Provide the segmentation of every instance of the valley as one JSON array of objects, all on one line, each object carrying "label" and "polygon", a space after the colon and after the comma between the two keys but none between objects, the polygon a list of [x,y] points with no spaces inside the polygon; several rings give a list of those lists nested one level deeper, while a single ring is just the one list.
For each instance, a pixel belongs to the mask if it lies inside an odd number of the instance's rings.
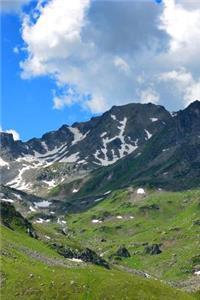
[{"label": "valley", "polygon": [[115,299],[146,300],[155,299],[200,299],[200,167],[200,101],[195,101],[185,109],[172,115],[162,107],[151,104],[132,104],[120,107],[114,107],[103,115],[84,123],[76,123],[71,126],[63,125],[59,130],[45,134],[41,139],[33,139],[27,142],[14,141],[11,134],[1,132],[1,238],[2,242],[1,253],[1,283],[3,299],[86,299],[90,300]]}]

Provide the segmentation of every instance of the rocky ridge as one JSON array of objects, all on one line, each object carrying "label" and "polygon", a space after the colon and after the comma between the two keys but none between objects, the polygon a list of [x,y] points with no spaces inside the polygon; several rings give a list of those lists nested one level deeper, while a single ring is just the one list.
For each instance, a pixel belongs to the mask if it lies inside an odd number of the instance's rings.
[{"label": "rocky ridge", "polygon": [[[115,179],[113,173],[117,174],[116,169],[119,165],[123,170],[125,165],[136,162],[137,167],[130,176],[131,180],[143,177],[145,172],[149,173],[150,168],[155,175],[156,171],[161,178],[169,173],[168,169],[177,171],[177,163],[186,175],[191,172],[194,177],[199,172],[200,160],[199,146],[200,140],[200,101],[195,101],[184,110],[171,114],[162,106],[151,104],[130,104],[119,107],[115,106],[101,116],[93,118],[89,122],[75,123],[71,126],[63,125],[60,129],[44,134],[40,139],[34,138],[26,142],[14,141],[12,135],[7,133],[0,133],[1,143],[1,155],[0,166],[2,170],[1,182],[16,189],[42,194],[47,194],[50,189],[60,184],[73,182],[87,177],[93,171],[103,167],[110,167],[111,171],[106,180]],[[80,187],[71,189],[71,194],[77,193]]]}]

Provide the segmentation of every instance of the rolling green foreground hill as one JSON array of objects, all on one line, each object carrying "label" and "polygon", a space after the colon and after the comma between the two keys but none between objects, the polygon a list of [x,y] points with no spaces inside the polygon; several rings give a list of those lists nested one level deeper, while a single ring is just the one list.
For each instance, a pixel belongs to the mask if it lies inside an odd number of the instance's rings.
[{"label": "rolling green foreground hill", "polygon": [[[105,200],[99,202],[97,205],[83,213],[74,214],[67,217],[69,230],[71,234],[71,239],[78,240],[81,244],[95,249],[107,259],[115,253],[119,246],[125,245],[132,257],[120,260],[120,264],[146,271],[153,276],[167,280],[176,280],[185,279],[192,275],[194,271],[200,265],[200,191],[189,191],[176,193],[153,191],[149,190],[145,195],[137,195],[135,190],[128,189],[114,192]],[[145,253],[146,245],[159,244],[162,252],[158,255],[150,255]],[[114,258],[117,263],[119,258]],[[93,223],[95,219],[99,222]]]},{"label": "rolling green foreground hill", "polygon": [[[5,225],[5,218],[2,213],[1,238],[2,243],[1,250],[2,257],[1,266],[1,273],[2,299],[8,300],[17,299],[73,299],[93,300],[112,299],[164,300],[179,299],[199,299],[200,281],[198,276],[193,273],[199,269],[200,261],[200,190],[173,193],[159,190],[145,190],[145,193],[138,194],[136,189],[129,188],[108,193],[105,199],[96,201],[93,207],[83,212],[70,214],[61,217],[65,221],[61,224],[56,221],[40,224],[34,222],[34,212],[29,215],[29,221],[23,221],[22,217],[11,209],[9,215],[11,219],[9,223]],[[73,253],[87,248],[92,249],[100,257],[109,263],[109,269],[77,259],[69,259],[69,249]],[[38,238],[31,238],[27,229],[30,225],[30,219]],[[12,205],[4,205],[9,209]]]},{"label": "rolling green foreground hill", "polygon": [[80,263],[80,267],[77,263],[62,258],[47,246],[40,241],[32,239],[25,234],[19,231],[13,231],[2,226],[1,230],[2,238],[2,257],[3,269],[1,272],[1,282],[2,288],[1,295],[3,300],[22,299],[53,299],[93,299],[145,299],[164,299],[191,300],[196,298],[183,292],[174,289],[158,281],[148,279],[144,279],[126,272],[119,271],[114,268],[111,270],[106,270],[100,267]]}]

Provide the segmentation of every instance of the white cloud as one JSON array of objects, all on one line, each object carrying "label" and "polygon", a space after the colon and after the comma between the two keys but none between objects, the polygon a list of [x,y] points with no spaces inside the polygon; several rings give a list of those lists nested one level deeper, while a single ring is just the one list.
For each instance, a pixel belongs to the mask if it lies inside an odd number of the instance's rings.
[{"label": "white cloud", "polygon": [[160,80],[167,81],[172,80],[177,81],[180,85],[181,88],[186,86],[192,82],[193,80],[192,75],[189,73],[183,68],[179,70],[174,70],[167,72],[161,74],[160,76]]},{"label": "white cloud", "polygon": [[66,94],[68,95],[54,96],[53,101],[53,108],[58,110],[62,110],[65,106],[71,106],[74,102],[74,100],[73,95],[72,95]]},{"label": "white cloud", "polygon": [[[139,36],[143,35],[146,42],[151,40],[150,28],[152,27],[151,17],[148,17],[147,25],[144,23],[140,29],[141,33],[133,38],[124,40],[123,45],[126,51],[125,55],[120,55],[111,50],[113,42],[108,46],[109,38],[104,38],[104,46],[100,41],[102,37],[102,33],[105,32],[103,21],[97,26],[97,19],[104,17],[109,23],[110,15],[107,11],[108,5],[104,7],[104,3],[97,3],[86,0],[64,1],[58,0],[51,0],[47,5],[39,9],[39,15],[32,21],[30,16],[25,16],[23,20],[22,31],[22,36],[25,43],[28,56],[26,60],[21,62],[22,74],[22,78],[27,78],[44,75],[53,75],[58,85],[75,85],[78,95],[91,95],[90,99],[83,97],[82,101],[77,97],[66,95],[53,96],[54,109],[62,109],[66,106],[73,105],[76,101],[85,108],[89,109],[93,112],[101,112],[108,108],[114,104],[126,103],[132,101],[136,95],[136,87],[137,79],[134,72],[134,62],[128,51],[133,51],[132,46],[145,48]],[[128,35],[127,26],[124,26],[120,35],[118,28],[108,25],[115,33],[110,32],[110,39],[115,34],[116,49],[122,45],[121,34]],[[123,8],[125,15],[130,11],[130,7],[125,3],[112,2],[107,4],[110,6],[114,5],[115,19],[118,15],[118,9]],[[145,9],[149,11],[149,16],[155,15],[155,6],[145,1]],[[96,10],[96,5],[99,10],[97,11],[98,17],[94,19],[87,13],[90,7],[90,15],[92,10]],[[128,18],[128,22],[136,22],[132,16],[138,15],[132,8],[131,14]],[[134,2],[133,5],[145,15],[141,6]],[[159,35],[159,31],[154,24],[154,31]],[[127,16],[123,15],[124,20],[127,22]],[[103,16],[107,13],[107,19]],[[153,37],[152,44],[155,39]]]},{"label": "white cloud", "polygon": [[6,133],[9,133],[13,135],[13,138],[16,142],[16,140],[20,140],[20,136],[18,132],[17,131],[13,129],[8,129],[10,130],[5,130]]},{"label": "white cloud", "polygon": [[118,56],[117,55],[114,59],[114,64],[117,68],[125,73],[128,73],[130,69],[128,64],[127,63],[124,59]]},{"label": "white cloud", "polygon": [[[27,57],[21,64],[23,78],[28,78],[46,75],[54,79],[57,84],[58,89],[53,98],[53,109],[60,109],[77,103],[85,109],[89,109],[93,112],[101,112],[114,105],[126,103],[133,101],[160,103],[166,105],[169,101],[168,92],[171,86],[171,81],[176,82],[174,92],[171,96],[171,103],[178,107],[199,93],[199,74],[200,62],[199,58],[200,40],[200,4],[188,6],[187,1],[163,0],[164,4],[158,5],[150,1],[101,1],[79,0],[68,1],[56,0],[51,0],[43,5],[38,5],[31,15],[23,16],[22,37],[24,41]],[[63,87],[73,86],[75,92],[71,94],[62,91]],[[184,86],[184,94],[180,92],[180,85]],[[164,80],[164,74],[169,77]],[[162,78],[158,80],[159,73]],[[178,79],[172,78],[178,75]],[[190,81],[190,86],[186,81]]]},{"label": "white cloud", "polygon": [[45,6],[40,8],[39,16],[36,20],[32,21],[30,16],[26,15],[23,20],[22,31],[22,35],[23,39],[27,45],[28,57],[21,65],[24,71],[22,75],[24,78],[28,77],[46,74],[49,72],[57,72],[57,63],[63,59],[67,60],[71,55],[77,52],[81,53],[80,44],[80,34],[84,21],[84,15],[89,3],[89,0],[76,0],[72,1],[52,0]]},{"label": "white cloud", "polygon": [[151,103],[149,102],[156,104],[158,104],[160,98],[158,93],[151,87],[147,88],[146,90],[142,90],[140,93],[139,102],[144,103]]},{"label": "white cloud", "polygon": [[183,68],[179,70],[174,70],[169,72],[161,73],[159,77],[161,81],[169,82],[171,86],[171,84],[173,84],[173,88],[172,86],[170,87],[174,89],[174,85],[184,100],[184,104],[187,105],[195,100],[200,99],[200,78],[196,80],[195,80],[190,72],[188,72]]},{"label": "white cloud", "polygon": [[90,112],[96,113],[100,113],[104,111],[108,108],[107,103],[106,103],[104,98],[100,95],[97,95],[90,100],[86,101],[86,107],[90,109],[92,111]]},{"label": "white cloud", "polygon": [[189,85],[184,96],[184,99],[186,103],[186,105],[194,101],[195,100],[199,100],[200,98],[200,78],[199,81],[195,82],[190,86]]},{"label": "white cloud", "polygon": [[64,99],[60,97],[57,97],[57,96],[53,98],[53,105],[54,103],[53,108],[59,110],[60,110],[64,108],[66,104],[65,101],[65,97]]},{"label": "white cloud", "polygon": [[[161,15],[160,19],[161,23],[160,24],[160,28],[166,32],[170,37],[170,52],[173,53],[180,54],[182,58],[186,59],[186,56],[190,57],[195,54],[199,53],[200,41],[200,3],[196,4],[194,9],[188,9],[188,2],[184,2],[172,0],[164,0],[164,9]],[[192,2],[191,5],[192,8]]]}]

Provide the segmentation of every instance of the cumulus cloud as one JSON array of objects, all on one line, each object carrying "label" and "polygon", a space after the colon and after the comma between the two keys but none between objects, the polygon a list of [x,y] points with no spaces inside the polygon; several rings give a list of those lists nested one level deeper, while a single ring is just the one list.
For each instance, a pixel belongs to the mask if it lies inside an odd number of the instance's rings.
[{"label": "cumulus cloud", "polygon": [[141,103],[151,103],[149,102],[156,104],[158,104],[159,100],[159,98],[160,98],[158,93],[151,87],[150,87],[146,89],[141,91],[140,95],[139,100]]},{"label": "cumulus cloud", "polygon": [[84,14],[90,0],[76,0],[72,1],[52,0],[43,7],[39,7],[36,14],[33,17],[26,15],[23,20],[22,29],[22,37],[26,44],[27,45],[28,57],[25,62],[20,65],[24,71],[22,75],[24,78],[34,76],[52,73],[59,71],[59,62],[65,61],[67,62],[72,55],[81,55],[81,43],[80,34],[84,19]]},{"label": "cumulus cloud", "polygon": [[164,0],[165,8],[161,17],[161,28],[167,32],[171,38],[170,45],[170,50],[173,52],[185,51],[189,51],[188,56],[192,55],[197,54],[197,51],[200,45],[200,3],[196,9],[190,10],[188,9],[188,5],[181,5],[181,3],[177,3],[173,0]]},{"label": "cumulus cloud", "polygon": [[62,110],[65,106],[70,106],[79,101],[81,101],[80,95],[77,93],[73,87],[70,87],[66,89],[63,89],[62,93],[58,95],[57,93],[56,95],[56,91],[54,91],[53,104],[53,108],[58,110]]},{"label": "cumulus cloud", "polygon": [[[24,41],[27,57],[21,64],[23,79],[47,75],[53,77],[57,83],[58,89],[53,98],[53,109],[62,109],[66,106],[74,105],[76,103],[93,112],[101,112],[114,105],[136,101],[160,103],[166,105],[168,101],[168,92],[172,79],[164,79],[165,74],[184,68],[185,75],[177,71],[179,78],[192,75],[192,85],[184,85],[184,104],[191,97],[198,96],[199,90],[198,80],[200,63],[196,63],[200,45],[200,4],[193,3],[190,8],[187,1],[164,0],[162,4],[157,4],[153,0],[141,1],[101,1],[79,0],[70,1],[52,0],[35,8],[32,13],[23,17],[22,30],[22,37]],[[172,96],[172,103],[176,103],[179,108],[183,104],[179,86],[181,81],[173,79],[176,83],[174,86],[175,90]],[[68,89],[72,85],[75,92],[69,94]],[[63,93],[63,86],[67,89]],[[158,79],[160,73],[162,78]]]},{"label": "cumulus cloud", "polygon": [[194,79],[191,73],[186,71],[183,67],[182,69],[178,70],[174,70],[169,72],[162,73],[160,76],[160,80],[163,81],[168,82],[178,89],[178,90],[180,94],[183,98],[185,103],[183,104],[187,105],[193,101],[197,99],[200,99],[200,77],[198,80],[194,80]]}]

